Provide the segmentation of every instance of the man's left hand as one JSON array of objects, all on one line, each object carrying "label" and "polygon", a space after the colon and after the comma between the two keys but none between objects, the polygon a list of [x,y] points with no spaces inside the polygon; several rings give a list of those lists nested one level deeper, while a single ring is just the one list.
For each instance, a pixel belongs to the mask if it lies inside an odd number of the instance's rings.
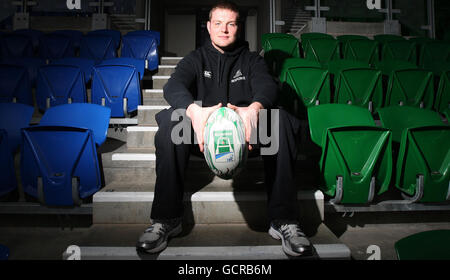
[{"label": "man's left hand", "polygon": [[[259,111],[264,108],[263,107],[261,103],[257,102],[254,102],[247,107],[238,107],[229,103],[228,102],[227,107],[235,111],[242,119],[244,124],[245,130],[245,134],[246,142],[250,143],[251,135],[251,134],[254,128],[256,132],[257,122],[258,124]],[[252,146],[249,144],[249,150],[252,150]]]}]

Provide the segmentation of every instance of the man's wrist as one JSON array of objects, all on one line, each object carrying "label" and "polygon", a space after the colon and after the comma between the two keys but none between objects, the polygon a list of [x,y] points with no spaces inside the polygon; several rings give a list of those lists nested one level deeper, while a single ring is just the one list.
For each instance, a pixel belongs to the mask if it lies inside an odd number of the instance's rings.
[{"label": "man's wrist", "polygon": [[258,112],[262,109],[264,109],[263,105],[259,102],[256,101],[252,103],[248,106],[251,107],[253,109],[254,109]]},{"label": "man's wrist", "polygon": [[194,112],[195,108],[196,110],[198,106],[199,108],[200,106],[194,103],[193,103],[189,105],[186,110],[186,114],[189,118],[193,119],[191,117]]}]

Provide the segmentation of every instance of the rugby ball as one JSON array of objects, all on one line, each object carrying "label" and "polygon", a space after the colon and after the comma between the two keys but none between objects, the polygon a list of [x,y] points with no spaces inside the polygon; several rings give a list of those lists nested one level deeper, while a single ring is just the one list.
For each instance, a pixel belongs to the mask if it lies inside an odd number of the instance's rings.
[{"label": "rugby ball", "polygon": [[213,112],[209,117],[206,124],[204,132],[204,156],[209,167],[216,175],[223,179],[229,179],[236,175],[244,167],[247,157],[248,152],[245,137],[245,128],[242,120],[238,114],[233,110],[226,107],[221,107]]}]

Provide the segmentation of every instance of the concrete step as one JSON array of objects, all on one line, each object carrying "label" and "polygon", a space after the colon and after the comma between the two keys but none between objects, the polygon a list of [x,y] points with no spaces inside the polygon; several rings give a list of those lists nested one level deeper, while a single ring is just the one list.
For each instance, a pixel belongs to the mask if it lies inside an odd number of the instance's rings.
[{"label": "concrete step", "polygon": [[163,89],[164,86],[167,82],[169,80],[170,76],[166,75],[166,76],[155,75],[152,77],[153,83],[153,89]]},{"label": "concrete step", "polygon": [[165,109],[167,109],[171,107],[169,106],[163,106],[141,105],[143,106],[138,106],[138,115],[137,117],[139,125],[143,125],[156,126],[157,124],[155,119],[155,115],[161,111]]},{"label": "concrete step", "polygon": [[164,76],[169,76],[176,71],[175,70],[176,65],[159,65],[157,75]]},{"label": "concrete step", "polygon": [[158,128],[157,126],[151,126],[140,125],[136,126],[127,126],[127,148],[154,148],[154,138]]},{"label": "concrete step", "polygon": [[143,105],[160,106],[168,106],[167,102],[164,98],[162,89],[146,89],[142,91],[143,101]]},{"label": "concrete step", "polygon": [[291,21],[287,20],[285,21],[285,25],[302,25],[307,23],[310,19],[308,18],[304,19],[298,20],[293,20]]},{"label": "concrete step", "polygon": [[[128,225],[117,225],[93,225],[93,234],[85,236],[77,245],[80,249],[80,259],[87,260],[165,260],[282,260],[291,258],[282,251],[281,242],[269,236],[267,227],[253,228],[247,225],[232,225],[228,224],[184,226],[181,234],[169,240],[168,247],[162,252],[158,254],[152,254],[138,253],[135,248],[135,244],[140,235],[148,225],[144,224]],[[312,225],[305,224],[303,230],[315,248],[315,254],[310,257],[301,257],[298,259],[350,259],[351,255],[350,249],[337,238],[323,223]],[[221,267],[215,267],[209,275],[214,277],[222,274]],[[70,256],[64,251],[62,258],[67,260]]]},{"label": "concrete step", "polygon": [[[266,196],[264,182],[263,162],[260,157],[249,158],[244,169],[231,180],[224,180],[214,175],[209,169],[204,159],[196,155],[191,155],[184,182],[186,194],[185,202],[187,209],[194,209],[186,212],[190,220],[208,222],[243,222],[247,219],[255,219],[266,210]],[[125,142],[116,141],[116,143],[109,143],[110,148],[102,147],[102,168],[106,186],[94,195],[93,201],[94,213],[94,222],[99,223],[140,223],[148,220],[153,198],[156,176],[155,168],[156,164],[156,158],[153,149],[130,149]],[[323,217],[323,193],[316,194],[313,187],[317,185],[311,171],[302,164],[297,164],[295,181],[299,192],[299,199],[309,201],[309,203],[300,203],[301,208],[309,208],[299,212],[307,213],[311,217]],[[304,206],[313,204],[313,206]]]},{"label": "concrete step", "polygon": [[[155,149],[151,145],[146,148],[129,148],[126,141],[116,139],[108,138],[99,150],[102,160],[102,166],[104,170],[106,185],[115,179],[124,176],[128,182],[131,178],[134,183],[143,182],[150,182],[148,168],[154,168],[155,164]],[[301,156],[297,162],[298,174],[302,174],[305,172],[309,172],[302,180],[305,185],[312,185],[315,180],[313,175],[314,167],[309,164]],[[195,168],[200,168],[209,172],[208,168],[202,154],[197,155],[192,154],[189,165]],[[258,156],[250,156],[247,161],[247,168],[263,170],[263,160]],[[122,133],[128,138],[128,134],[127,129],[123,129]],[[263,173],[258,176],[263,178]]]},{"label": "concrete step", "polygon": [[161,65],[177,65],[178,63],[183,57],[161,57]]},{"label": "concrete step", "polygon": [[[194,192],[185,192],[183,203],[184,209],[184,219],[190,223],[211,224],[225,223],[226,224],[247,224],[259,225],[266,222],[265,217],[267,217],[267,196],[263,187],[258,191],[217,191],[218,187],[213,186],[203,187],[200,191]],[[150,217],[152,204],[154,199],[154,192],[115,192],[102,191],[95,194],[93,200],[93,223],[98,224],[122,224],[147,223]],[[322,192],[313,190],[305,190],[297,192],[298,208],[298,215],[302,221],[315,222],[320,222],[324,220],[324,197]]]}]

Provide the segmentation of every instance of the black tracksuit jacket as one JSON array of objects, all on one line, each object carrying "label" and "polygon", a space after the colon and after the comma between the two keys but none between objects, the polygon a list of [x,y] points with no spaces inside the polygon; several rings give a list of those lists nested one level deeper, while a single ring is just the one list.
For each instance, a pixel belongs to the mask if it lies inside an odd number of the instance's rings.
[{"label": "black tracksuit jacket", "polygon": [[278,88],[273,78],[269,73],[267,66],[263,58],[254,52],[250,52],[246,41],[242,41],[238,40],[230,50],[226,50],[223,54],[214,48],[209,39],[204,45],[186,56],[179,62],[174,73],[164,87],[164,97],[173,109],[177,109],[181,108],[185,109],[195,101],[202,101],[202,107],[207,107],[216,105],[221,102],[223,107],[230,103],[237,106],[247,106],[256,101],[260,102],[266,109],[274,107],[277,99],[277,92]]}]

